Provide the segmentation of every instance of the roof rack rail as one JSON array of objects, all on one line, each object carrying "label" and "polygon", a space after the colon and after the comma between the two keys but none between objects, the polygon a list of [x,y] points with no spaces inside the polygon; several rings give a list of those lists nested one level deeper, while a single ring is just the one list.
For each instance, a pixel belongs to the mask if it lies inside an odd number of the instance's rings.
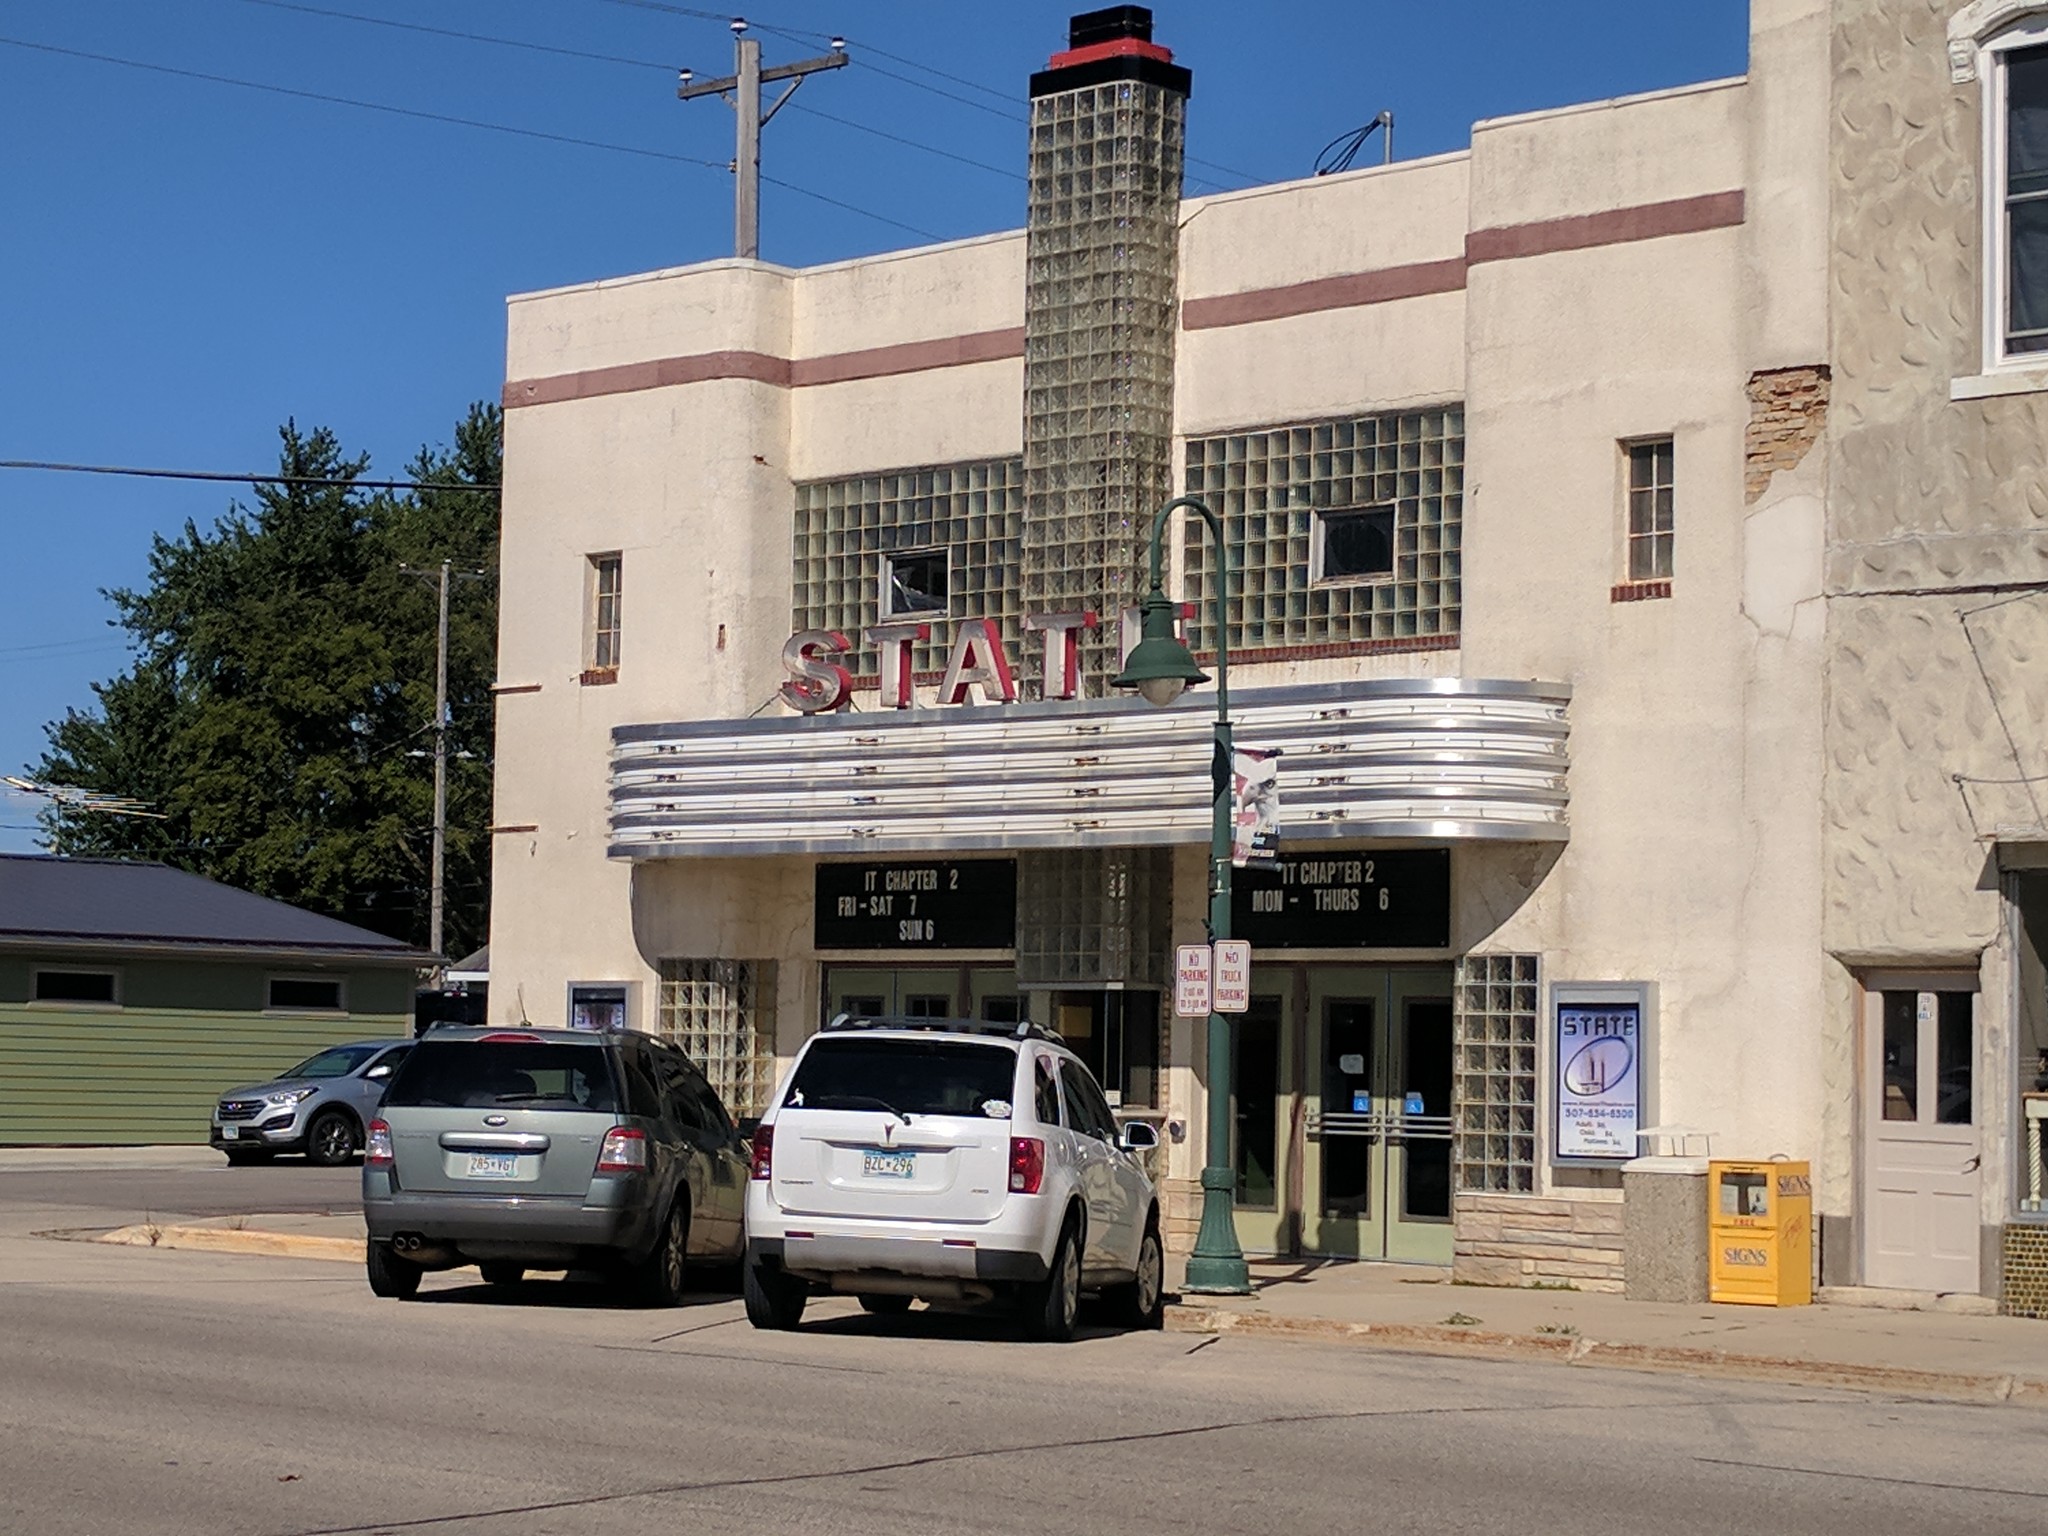
[{"label": "roof rack rail", "polygon": [[824,1032],[844,1032],[866,1030],[918,1031],[973,1034],[1019,1039],[1035,1039],[1058,1042],[1059,1037],[1048,1028],[1028,1020],[1013,1023],[989,1020],[858,1014],[842,1012],[824,1023]]}]

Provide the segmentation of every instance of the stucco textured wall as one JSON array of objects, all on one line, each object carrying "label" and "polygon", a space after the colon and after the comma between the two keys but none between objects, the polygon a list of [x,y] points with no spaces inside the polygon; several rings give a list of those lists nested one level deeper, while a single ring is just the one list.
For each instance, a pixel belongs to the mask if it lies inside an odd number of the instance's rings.
[{"label": "stucco textured wall", "polygon": [[[1951,381],[1979,374],[1983,359],[1980,85],[1951,80],[1945,33],[1956,0],[1836,0],[1832,10],[1831,417],[1829,430],[1827,764],[1824,810],[1825,944],[1844,963],[1830,990],[1830,1145],[1847,1145],[1855,1099],[1854,965],[1953,965],[1980,970],[1984,1073],[1984,1222],[1995,1226],[2009,1201],[2009,1010],[1991,832],[2041,824],[2048,786],[2019,782],[2048,768],[2048,701],[2038,683],[2048,646],[2048,593],[2026,585],[2048,580],[2048,393],[1952,402]],[[1839,1162],[1819,1192],[1830,1210],[1846,1205]]]}]

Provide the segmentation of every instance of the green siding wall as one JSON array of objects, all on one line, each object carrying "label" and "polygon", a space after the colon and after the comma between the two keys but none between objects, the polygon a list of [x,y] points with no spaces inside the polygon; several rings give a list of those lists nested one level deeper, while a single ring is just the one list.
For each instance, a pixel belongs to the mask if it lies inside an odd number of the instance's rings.
[{"label": "green siding wall", "polygon": [[[315,971],[310,968],[164,962],[120,963],[122,1008],[26,1004],[31,969],[107,964],[56,957],[0,958],[0,1144],[154,1144],[206,1142],[212,1105],[229,1088],[265,1080],[328,1044],[409,1035],[413,975],[408,971]],[[332,1016],[265,1015],[261,1010],[265,977],[274,974],[341,974],[350,1012]]]}]

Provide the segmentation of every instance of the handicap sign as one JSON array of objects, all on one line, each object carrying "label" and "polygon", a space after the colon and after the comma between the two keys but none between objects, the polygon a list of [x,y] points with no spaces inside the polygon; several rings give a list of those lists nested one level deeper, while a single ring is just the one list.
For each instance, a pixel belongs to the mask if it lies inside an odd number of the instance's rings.
[{"label": "handicap sign", "polygon": [[1367,1114],[1371,1112],[1372,1106],[1372,1097],[1369,1091],[1355,1090],[1352,1094],[1352,1113],[1359,1114]]},{"label": "handicap sign", "polygon": [[1403,1113],[1410,1116],[1419,1116],[1425,1113],[1424,1097],[1420,1092],[1410,1091],[1404,1096]]}]

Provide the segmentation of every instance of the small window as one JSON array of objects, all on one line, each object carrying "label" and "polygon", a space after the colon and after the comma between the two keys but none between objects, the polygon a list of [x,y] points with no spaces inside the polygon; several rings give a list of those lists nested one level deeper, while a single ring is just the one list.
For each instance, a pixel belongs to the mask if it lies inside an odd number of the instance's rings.
[{"label": "small window", "polygon": [[616,552],[589,556],[591,588],[589,653],[588,667],[601,671],[615,671],[620,664],[622,556]]},{"label": "small window", "polygon": [[1673,573],[1674,541],[1674,475],[1675,457],[1673,440],[1667,437],[1625,444],[1628,466],[1627,576],[1630,581],[1669,579]]},{"label": "small window", "polygon": [[945,550],[915,552],[885,557],[880,610],[883,618],[945,613],[948,607],[949,563]]},{"label": "small window", "polygon": [[1391,575],[1394,569],[1395,510],[1391,507],[1326,511],[1318,513],[1314,522],[1312,548],[1312,580],[1318,582],[1358,581]]},{"label": "small window", "polygon": [[37,970],[34,977],[34,997],[36,1001],[111,1004],[117,1002],[116,973],[99,971]]},{"label": "small window", "polygon": [[267,1008],[274,1011],[311,1012],[339,1012],[343,1009],[342,986],[340,980],[274,977],[269,980]]},{"label": "small window", "polygon": [[1996,106],[1990,116],[1994,140],[1990,147],[1996,196],[1991,212],[1995,227],[1989,246],[1998,265],[1987,287],[2001,301],[1991,320],[1997,360],[2023,361],[2037,367],[2048,358],[2048,271],[2048,46],[2039,27],[2030,27],[2024,35],[2035,45],[2003,49],[1991,74]]}]

